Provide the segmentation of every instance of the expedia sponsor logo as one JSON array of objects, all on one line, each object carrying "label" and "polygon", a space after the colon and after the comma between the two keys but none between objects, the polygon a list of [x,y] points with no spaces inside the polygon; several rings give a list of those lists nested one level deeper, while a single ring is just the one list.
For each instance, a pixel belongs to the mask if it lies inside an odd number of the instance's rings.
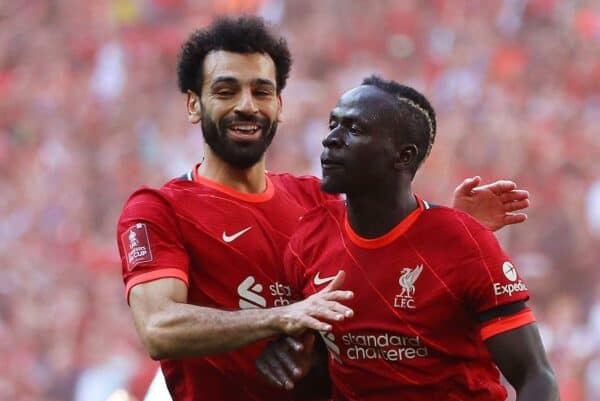
[{"label": "expedia sponsor logo", "polygon": [[494,283],[494,291],[497,296],[507,294],[512,297],[513,293],[521,292],[529,290],[524,283],[520,280],[515,283],[504,284],[498,283]]},{"label": "expedia sponsor logo", "polygon": [[405,336],[386,333],[375,335],[355,335],[351,333],[346,333],[341,338],[343,343],[346,347],[345,351],[345,355],[348,359],[355,360],[367,360],[380,359],[393,362],[429,357],[429,350],[422,342],[419,336]]}]

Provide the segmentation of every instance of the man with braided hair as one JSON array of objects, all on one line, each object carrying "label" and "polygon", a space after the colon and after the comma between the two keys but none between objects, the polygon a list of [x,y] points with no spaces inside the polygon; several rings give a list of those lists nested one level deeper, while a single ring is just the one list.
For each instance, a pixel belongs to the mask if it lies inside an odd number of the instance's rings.
[{"label": "man with braided hair", "polygon": [[[201,125],[205,144],[203,160],[181,177],[173,179],[158,189],[143,187],[136,191],[125,204],[118,226],[118,239],[126,295],[138,333],[151,357],[159,360],[173,400],[287,400],[291,395],[271,388],[259,380],[253,363],[268,338],[275,335],[297,333],[307,329],[325,330],[333,320],[348,318],[352,312],[342,304],[352,294],[342,290],[342,275],[309,301],[290,305],[290,289],[282,283],[283,251],[302,214],[335,196],[322,193],[318,178],[266,172],[265,153],[276,132],[282,109],[282,93],[291,65],[291,58],[285,40],[272,33],[262,19],[255,17],[219,18],[211,26],[194,32],[182,46],[178,66],[179,89],[188,97],[185,105],[190,123]],[[476,179],[464,182],[455,193],[455,205],[470,212],[493,229],[523,221],[526,215],[512,212],[528,206],[527,192],[514,190],[514,183],[500,182],[476,188]]]},{"label": "man with braided hair", "polygon": [[[321,156],[323,174],[322,189],[331,194],[346,193],[346,204],[338,200],[327,201],[304,216],[288,245],[284,259],[284,272],[294,298],[301,299],[319,291],[344,270],[346,278],[344,287],[354,292],[354,298],[345,303],[355,311],[352,319],[334,323],[331,331],[321,333],[330,355],[329,368],[333,386],[333,401],[436,400],[467,400],[504,401],[508,395],[500,382],[499,368],[516,390],[519,401],[558,401],[556,382],[542,344],[532,311],[527,306],[528,290],[508,256],[503,252],[491,231],[466,214],[454,209],[432,205],[412,192],[411,184],[417,170],[431,150],[436,134],[435,112],[424,96],[412,88],[373,76],[364,80],[362,85],[345,93],[330,114],[329,133],[323,142],[324,150]],[[285,388],[309,369],[310,343],[286,339],[269,345],[257,363],[259,370],[275,385]]]}]

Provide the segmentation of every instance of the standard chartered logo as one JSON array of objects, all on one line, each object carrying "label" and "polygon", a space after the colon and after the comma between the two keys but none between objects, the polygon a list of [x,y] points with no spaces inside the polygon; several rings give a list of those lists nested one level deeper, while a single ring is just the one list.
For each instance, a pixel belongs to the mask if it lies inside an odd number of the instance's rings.
[{"label": "standard chartered logo", "polygon": [[268,306],[281,306],[290,304],[293,300],[291,298],[291,290],[290,286],[279,282],[275,282],[269,285],[265,295],[273,297],[269,303],[263,295],[263,285],[257,281],[253,276],[248,276],[237,286],[237,292],[240,297],[239,302],[239,306],[241,309],[264,308]]},{"label": "standard chartered logo", "polygon": [[259,294],[263,291],[263,287],[259,282],[258,284],[253,276],[249,276],[238,285],[237,291],[240,297],[239,306],[241,309],[264,308],[267,303],[265,298]]},{"label": "standard chartered logo", "polygon": [[341,363],[342,362],[340,358],[340,349],[336,343],[335,342],[335,336],[333,333],[329,332],[320,331],[319,333],[324,341],[325,345],[326,345],[330,352],[330,355],[337,361]]},{"label": "standard chartered logo", "polygon": [[386,361],[400,361],[428,357],[429,355],[429,350],[422,342],[419,336],[407,336],[388,333],[373,335],[357,335],[350,333],[342,335],[342,342],[347,347],[345,351],[347,358],[353,360],[365,360],[382,359]]}]

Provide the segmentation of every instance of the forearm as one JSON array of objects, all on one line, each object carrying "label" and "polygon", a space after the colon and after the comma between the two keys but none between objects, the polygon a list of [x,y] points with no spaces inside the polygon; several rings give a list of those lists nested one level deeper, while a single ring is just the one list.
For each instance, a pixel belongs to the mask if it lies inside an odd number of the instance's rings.
[{"label": "forearm", "polygon": [[331,329],[331,325],[321,320],[339,321],[352,316],[352,310],[336,301],[350,299],[353,293],[336,289],[342,282],[344,275],[339,273],[335,280],[322,290],[302,301],[288,305],[272,308],[229,311],[195,305],[187,303],[187,289],[181,280],[167,278],[138,285],[132,289],[130,297],[130,306],[138,332],[148,352],[153,359],[165,359],[211,355],[223,353],[280,333],[297,335],[308,329],[326,331]]},{"label": "forearm", "polygon": [[544,370],[529,378],[520,386],[516,387],[517,397],[517,401],[559,401],[559,392],[554,375],[551,370]]},{"label": "forearm", "polygon": [[267,309],[254,309],[234,311],[227,311],[181,303],[171,303],[162,311],[153,315],[140,331],[148,351],[153,359],[167,359],[183,357],[194,357],[224,353],[229,351],[263,339],[278,333],[277,322],[277,308]]}]

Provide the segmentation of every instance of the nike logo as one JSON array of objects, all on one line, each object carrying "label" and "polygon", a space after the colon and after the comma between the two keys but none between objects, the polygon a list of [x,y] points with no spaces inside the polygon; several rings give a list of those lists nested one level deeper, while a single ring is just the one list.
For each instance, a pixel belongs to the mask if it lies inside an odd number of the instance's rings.
[{"label": "nike logo", "polygon": [[229,243],[235,240],[248,231],[253,227],[251,226],[248,227],[238,232],[231,235],[227,235],[225,231],[223,232],[222,237],[223,241],[227,243]]},{"label": "nike logo", "polygon": [[337,274],[333,276],[322,278],[319,276],[320,272],[317,272],[313,279],[314,284],[318,286],[329,282],[333,281],[337,275]]}]

